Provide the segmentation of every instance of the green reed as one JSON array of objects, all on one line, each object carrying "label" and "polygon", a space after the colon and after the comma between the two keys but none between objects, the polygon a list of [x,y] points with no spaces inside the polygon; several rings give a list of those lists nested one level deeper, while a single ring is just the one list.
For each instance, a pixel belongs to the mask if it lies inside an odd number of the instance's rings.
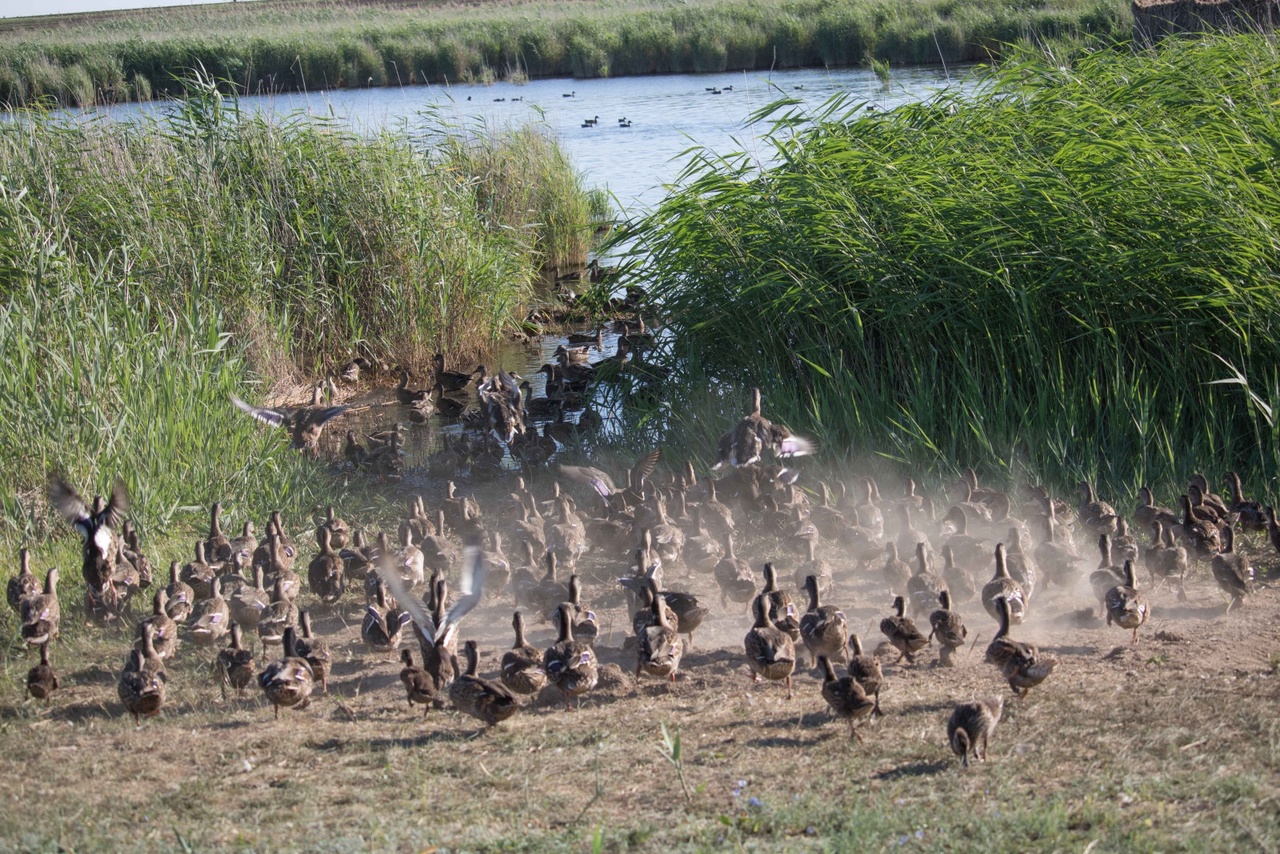
[{"label": "green reed", "polygon": [[1126,37],[1133,21],[1128,4],[1117,0],[1040,0],[1002,5],[984,0],[928,0],[907,4],[870,0],[796,0],[768,6],[739,0],[699,0],[677,4],[648,0],[562,4],[533,0],[524,3],[445,6],[251,3],[59,17],[46,24],[34,20],[0,23],[0,103],[23,104],[47,98],[66,104],[139,100],[179,91],[176,79],[198,64],[249,93],[444,82],[555,77],[596,77],[662,73],[703,73],[733,70],[857,65],[868,61],[917,64],[986,61],[1012,43]]},{"label": "green reed", "polygon": [[[997,68],[977,96],[945,95],[880,116],[838,99],[817,114],[801,115],[785,100],[762,111],[776,163],[761,171],[745,157],[695,157],[672,196],[629,234],[669,316],[675,339],[668,361],[691,389],[712,388],[699,405],[731,415],[749,384],[763,385],[771,412],[821,440],[834,457],[871,457],[920,471],[947,473],[969,463],[1001,481],[1040,477],[1061,485],[1088,476],[1118,495],[1132,495],[1141,481],[1166,486],[1203,467],[1215,478],[1237,467],[1254,488],[1273,492],[1280,467],[1280,432],[1273,412],[1280,399],[1280,300],[1276,224],[1280,222],[1280,67],[1273,42],[1257,36],[1172,42],[1156,52],[1121,50],[1021,56]],[[707,432],[705,412],[694,408],[691,428]],[[692,421],[687,406],[674,408],[676,426]]]}]

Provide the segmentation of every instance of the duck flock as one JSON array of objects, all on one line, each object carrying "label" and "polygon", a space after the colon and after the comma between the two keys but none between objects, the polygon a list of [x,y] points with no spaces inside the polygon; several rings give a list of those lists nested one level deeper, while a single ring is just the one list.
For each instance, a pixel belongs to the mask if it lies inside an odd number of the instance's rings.
[{"label": "duck flock", "polygon": [[[720,438],[716,467],[699,475],[693,461],[668,461],[655,449],[623,472],[547,462],[558,449],[553,435],[533,427],[537,417],[562,425],[564,402],[582,394],[576,352],[562,347],[556,366],[547,366],[551,407],[531,398],[528,383],[504,371],[447,372],[438,357],[435,389],[415,393],[402,373],[396,402],[419,412],[474,384],[477,404],[462,403],[457,416],[469,413],[476,437],[445,449],[479,467],[506,456],[542,466],[538,494],[516,470],[507,470],[485,498],[461,494],[452,480],[432,504],[415,495],[396,531],[354,529],[331,506],[301,544],[290,537],[279,512],[228,537],[215,502],[207,535],[195,540],[191,562],[171,562],[166,580],[157,578],[131,524],[125,487],[87,502],[62,478],[50,479],[49,500],[82,537],[83,612],[98,626],[129,626],[144,592],[150,592],[150,613],[138,621],[117,682],[120,703],[136,719],[156,715],[168,701],[166,666],[181,655],[214,664],[224,699],[260,690],[274,709],[303,709],[326,692],[334,655],[356,653],[373,669],[399,658],[405,699],[425,712],[448,705],[491,726],[523,713],[555,714],[553,696],[569,709],[589,698],[603,677],[601,654],[634,665],[634,679],[677,681],[696,632],[707,620],[741,626],[744,671],[793,695],[793,678],[811,668],[823,700],[859,742],[858,725],[881,716],[882,662],[905,665],[956,666],[958,653],[986,633],[985,660],[1019,698],[1052,677],[1057,660],[1017,635],[1024,623],[1072,610],[1116,628],[1134,645],[1150,616],[1149,589],[1166,586],[1183,598],[1187,579],[1210,574],[1227,610],[1243,607],[1256,588],[1253,567],[1235,545],[1247,535],[1280,551],[1280,529],[1273,510],[1243,496],[1240,477],[1228,472],[1222,497],[1198,474],[1173,508],[1158,506],[1145,486],[1133,510],[1123,514],[1081,482],[1075,502],[1026,485],[1014,494],[983,486],[969,469],[945,497],[918,493],[911,478],[889,499],[872,476],[809,482],[794,458],[811,454],[814,444],[764,417],[758,389],[742,419]],[[27,681],[31,696],[51,702],[59,685],[49,651],[59,634],[58,570],[39,581],[23,548],[20,572],[8,582],[8,602],[20,615],[22,639],[41,654]],[[1005,700],[995,695],[957,705],[947,725],[947,740],[963,762],[984,757]],[[234,402],[259,420],[287,429],[295,446],[316,453],[321,429],[352,406],[269,409]],[[509,614],[515,640],[491,676],[481,675],[479,645],[467,637],[469,613]],[[362,445],[349,433],[345,460],[391,480],[403,474],[403,430],[399,427]],[[856,590],[883,614],[875,649],[867,649],[841,607]],[[359,641],[316,635],[311,615],[340,613],[363,601]],[[555,641],[542,649],[527,642],[527,629],[546,623],[555,628]],[[601,612],[624,609],[624,638],[602,631]],[[762,564],[738,555],[743,542],[756,554],[782,555]],[[974,627],[978,603],[993,623]]]}]

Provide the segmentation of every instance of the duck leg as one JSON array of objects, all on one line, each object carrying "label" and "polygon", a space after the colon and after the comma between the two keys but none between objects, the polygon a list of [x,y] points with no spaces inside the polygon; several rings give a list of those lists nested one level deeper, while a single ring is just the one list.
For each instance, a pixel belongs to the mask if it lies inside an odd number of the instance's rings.
[{"label": "duck leg", "polygon": [[793,697],[792,690],[792,683],[791,676],[787,675],[785,678],[785,682],[787,690],[787,695],[786,699],[790,701]]}]

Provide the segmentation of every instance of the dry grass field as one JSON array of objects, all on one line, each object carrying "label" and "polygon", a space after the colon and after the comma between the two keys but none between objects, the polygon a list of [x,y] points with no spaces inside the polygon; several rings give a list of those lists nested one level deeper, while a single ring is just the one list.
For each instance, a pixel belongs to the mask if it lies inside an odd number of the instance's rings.
[{"label": "dry grass field", "polygon": [[[160,715],[136,727],[116,700],[115,684],[127,643],[125,635],[74,626],[52,653],[63,684],[48,707],[24,697],[24,675],[35,659],[11,640],[1,661],[0,769],[6,808],[0,815],[0,848],[27,851],[385,850],[408,851],[816,849],[1163,851],[1276,850],[1280,845],[1280,604],[1267,588],[1230,614],[1202,566],[1181,603],[1168,588],[1150,592],[1154,615],[1133,647],[1126,632],[1089,615],[1089,588],[1041,593],[1015,638],[1035,641],[1061,661],[1050,679],[1024,699],[1016,699],[982,654],[996,627],[976,599],[959,605],[975,644],[953,669],[936,667],[936,645],[910,666],[886,664],[885,718],[860,730],[865,743],[850,742],[844,725],[829,716],[814,672],[797,673],[791,702],[780,684],[749,684],[741,640],[751,622],[740,605],[721,608],[713,579],[668,568],[667,587],[693,590],[714,607],[674,685],[633,679],[634,658],[621,650],[629,621],[615,586],[589,582],[584,600],[601,614],[600,656],[616,666],[577,711],[567,711],[550,692],[492,731],[449,709],[408,708],[394,660],[367,653],[359,638],[360,605],[351,593],[335,610],[317,611],[319,632],[337,646],[330,691],[302,711],[283,710],[279,722],[255,686],[248,699],[222,701],[209,666],[213,652],[186,644],[169,668],[169,701]],[[987,763],[963,770],[946,745],[945,722],[954,703],[996,693],[1007,698]],[[855,566],[831,548],[839,604],[872,650],[882,639],[877,624],[890,605],[878,567]],[[511,641],[509,597],[493,595],[463,622],[462,636],[481,642],[481,671],[496,677],[498,658]],[[739,546],[754,565],[775,557],[787,582],[796,563],[769,540]],[[621,574],[622,564],[588,556],[587,577]],[[549,626],[536,621],[529,641],[543,647],[555,640]],[[1277,560],[1254,542],[1255,564],[1273,574]],[[681,741],[678,758],[664,745],[663,728]]]}]

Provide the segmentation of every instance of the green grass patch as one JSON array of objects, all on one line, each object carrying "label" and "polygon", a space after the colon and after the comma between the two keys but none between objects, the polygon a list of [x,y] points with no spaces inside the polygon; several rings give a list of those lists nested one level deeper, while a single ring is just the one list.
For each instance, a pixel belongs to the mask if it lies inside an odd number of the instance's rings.
[{"label": "green grass patch", "polygon": [[698,405],[673,406],[673,420],[697,447],[708,407],[737,411],[744,386],[763,384],[771,413],[846,454],[865,454],[921,472],[948,474],[968,463],[1005,482],[1024,476],[1064,484],[1089,476],[1117,497],[1131,495],[1140,482],[1172,486],[1193,471],[1238,469],[1257,490],[1273,492],[1280,463],[1277,253],[1280,66],[1273,41],[1257,36],[1174,42],[1157,51],[1115,50],[1021,57],[994,69],[980,94],[939,98],[880,116],[838,99],[814,115],[781,100],[758,116],[776,123],[769,137],[776,164],[762,171],[747,156],[701,153],[685,171],[678,190],[623,239],[637,238],[637,259],[669,313],[674,339],[670,362],[683,386],[709,390]]}]

